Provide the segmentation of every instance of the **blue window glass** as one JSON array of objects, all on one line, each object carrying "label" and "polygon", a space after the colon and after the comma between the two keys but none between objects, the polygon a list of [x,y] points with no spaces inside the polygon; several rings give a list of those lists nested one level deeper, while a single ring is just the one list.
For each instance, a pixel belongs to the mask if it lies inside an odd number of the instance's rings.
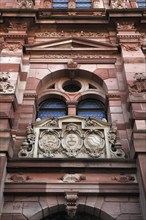
[{"label": "blue window glass", "polygon": [[58,8],[59,9],[60,8],[64,9],[62,8],[68,8],[68,0],[53,0],[52,4],[53,2],[53,8],[57,9]]},{"label": "blue window glass", "polygon": [[63,116],[67,115],[66,114],[66,105],[62,100],[56,99],[50,99],[43,101],[40,105],[39,107],[38,118],[43,119],[47,118],[48,117],[52,117],[57,118]]},{"label": "blue window glass", "polygon": [[137,4],[139,8],[146,8],[146,0],[136,0]]},{"label": "blue window glass", "polygon": [[101,119],[106,118],[105,109],[105,108],[104,104],[100,101],[93,99],[87,99],[82,101],[81,101],[78,106],[78,110],[77,114],[80,116],[87,118],[89,117],[93,117],[103,120]]},{"label": "blue window glass", "polygon": [[76,8],[83,8],[81,9],[86,8],[84,9],[88,8],[91,8],[91,0],[76,0]]}]

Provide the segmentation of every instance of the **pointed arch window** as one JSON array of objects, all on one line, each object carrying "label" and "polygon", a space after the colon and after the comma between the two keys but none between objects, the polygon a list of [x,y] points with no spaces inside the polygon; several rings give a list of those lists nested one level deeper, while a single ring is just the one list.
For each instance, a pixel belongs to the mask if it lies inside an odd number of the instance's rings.
[{"label": "pointed arch window", "polygon": [[56,118],[61,117],[66,115],[67,113],[66,103],[61,100],[57,99],[48,99],[44,101],[40,104],[38,114],[38,118],[43,119],[47,118],[48,117],[52,117]]},{"label": "pointed arch window", "polygon": [[99,119],[101,120],[105,118],[106,118],[105,106],[104,105],[101,101],[94,99],[86,99],[84,100],[80,102],[79,101],[77,112],[78,115],[86,118],[90,117],[94,117]]}]

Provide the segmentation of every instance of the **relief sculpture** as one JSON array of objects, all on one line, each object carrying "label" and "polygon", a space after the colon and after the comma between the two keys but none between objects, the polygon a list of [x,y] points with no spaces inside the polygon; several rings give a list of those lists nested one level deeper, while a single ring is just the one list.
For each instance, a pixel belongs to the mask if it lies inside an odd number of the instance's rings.
[{"label": "relief sculpture", "polygon": [[51,130],[48,129],[47,131],[43,131],[40,135],[39,146],[40,151],[42,156],[49,157],[54,157],[54,153],[59,149],[60,145],[59,133],[55,131]]},{"label": "relief sculpture", "polygon": [[86,119],[81,118],[77,116],[66,116],[58,119],[57,124],[54,119],[49,118],[45,120],[40,121],[36,121],[34,125],[27,128],[27,136],[22,145],[18,157],[27,157],[50,158],[124,158],[125,154],[120,143],[117,139],[117,130],[116,126],[112,126],[108,123],[94,118]]}]

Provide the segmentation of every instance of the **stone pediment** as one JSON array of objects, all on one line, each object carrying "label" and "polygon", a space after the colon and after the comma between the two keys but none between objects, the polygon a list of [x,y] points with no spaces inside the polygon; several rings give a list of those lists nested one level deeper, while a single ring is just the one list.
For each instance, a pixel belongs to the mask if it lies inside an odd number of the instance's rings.
[{"label": "stone pediment", "polygon": [[98,42],[93,40],[89,40],[84,38],[79,38],[76,37],[72,38],[65,38],[51,41],[40,43],[35,44],[31,45],[26,45],[25,47],[26,51],[41,51],[39,52],[48,51],[58,51],[67,50],[65,51],[72,50],[70,51],[77,50],[92,50],[99,51],[97,50],[105,51],[109,51],[113,50],[115,51],[117,50],[117,46],[115,43],[115,45],[108,43],[102,42]]},{"label": "stone pediment", "polygon": [[86,118],[75,116],[67,116],[56,119],[52,118],[45,119],[47,120],[38,121],[32,125],[27,128],[27,136],[22,144],[22,148],[19,153],[19,157],[45,158],[120,158],[124,157],[124,153],[119,142],[117,140],[117,128],[112,126],[108,123],[94,118]]}]

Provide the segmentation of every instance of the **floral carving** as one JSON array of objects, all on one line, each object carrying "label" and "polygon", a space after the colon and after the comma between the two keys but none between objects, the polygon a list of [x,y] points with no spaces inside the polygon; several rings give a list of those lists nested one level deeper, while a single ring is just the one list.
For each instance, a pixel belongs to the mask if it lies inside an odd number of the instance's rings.
[{"label": "floral carving", "polygon": [[129,1],[127,0],[111,0],[112,9],[113,8],[120,8],[118,9],[128,8],[129,6]]},{"label": "floral carving", "polygon": [[136,79],[131,86],[130,84],[129,87],[129,91],[131,94],[142,93],[146,93],[146,75],[145,77],[144,73],[135,73],[134,78],[135,79]]},{"label": "floral carving", "polygon": [[15,88],[15,86],[11,84],[10,80],[9,82],[10,74],[9,72],[0,72],[0,93],[13,93]]},{"label": "floral carving", "polygon": [[33,0],[17,0],[17,4],[16,7],[19,8],[23,8],[21,9],[26,8],[32,8],[34,3],[33,4]]}]

